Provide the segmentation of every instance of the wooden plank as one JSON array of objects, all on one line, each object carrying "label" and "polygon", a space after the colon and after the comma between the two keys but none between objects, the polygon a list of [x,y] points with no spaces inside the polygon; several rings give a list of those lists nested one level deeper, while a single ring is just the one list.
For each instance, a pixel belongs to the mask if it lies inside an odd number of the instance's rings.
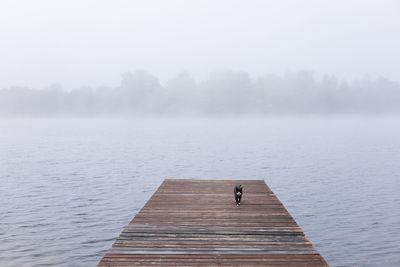
[{"label": "wooden plank", "polygon": [[[97,266],[242,266],[319,266],[329,266],[309,241],[301,229],[276,196],[262,180],[190,180],[166,179],[137,215],[132,220],[117,239]],[[237,206],[234,201],[233,188],[235,184],[242,184],[244,191],[241,205]]]}]

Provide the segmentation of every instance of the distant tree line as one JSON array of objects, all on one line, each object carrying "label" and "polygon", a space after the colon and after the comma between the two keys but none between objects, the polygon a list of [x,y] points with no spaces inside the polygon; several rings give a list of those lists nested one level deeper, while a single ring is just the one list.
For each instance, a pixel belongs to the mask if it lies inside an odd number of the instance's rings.
[{"label": "distant tree line", "polygon": [[281,76],[268,74],[252,80],[247,73],[228,71],[213,74],[205,81],[197,82],[187,73],[180,74],[170,80],[163,86],[156,77],[145,71],[140,70],[133,73],[127,73],[123,75],[120,85],[116,87],[83,87],[79,90],[67,91],[56,85],[46,89],[38,90],[19,87],[13,87],[0,90],[0,115],[104,115],[130,114],[139,115],[210,115],[219,114],[223,115],[248,114],[313,114],[368,113],[400,113],[400,84],[383,78],[372,78],[368,76],[350,83],[332,76],[327,75],[318,81],[314,77],[312,72],[306,71],[292,72]]}]

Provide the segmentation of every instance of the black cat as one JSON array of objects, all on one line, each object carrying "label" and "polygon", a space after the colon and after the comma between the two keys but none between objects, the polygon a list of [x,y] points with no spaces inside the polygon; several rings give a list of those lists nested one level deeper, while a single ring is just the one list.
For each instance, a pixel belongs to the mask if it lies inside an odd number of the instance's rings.
[{"label": "black cat", "polygon": [[234,194],[235,200],[237,205],[240,205],[241,198],[243,193],[243,189],[241,185],[235,185],[234,190]]}]

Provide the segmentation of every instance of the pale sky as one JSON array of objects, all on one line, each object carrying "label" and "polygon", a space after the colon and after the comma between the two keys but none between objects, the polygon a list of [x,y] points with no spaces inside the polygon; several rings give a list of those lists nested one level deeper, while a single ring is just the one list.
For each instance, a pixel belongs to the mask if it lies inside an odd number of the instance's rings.
[{"label": "pale sky", "polygon": [[362,0],[330,1],[317,0],[269,1],[240,1],[226,0],[201,1],[149,0],[137,1],[127,0],[91,1],[77,0],[60,1],[52,0],[0,0],[0,88],[16,85],[41,88],[57,82],[67,89],[74,89],[84,85],[96,86],[103,85],[115,86],[119,83],[122,73],[139,69],[144,69],[158,76],[162,82],[183,71],[188,71],[195,79],[204,79],[210,72],[227,69],[248,72],[253,76],[268,73],[282,74],[287,71],[312,70],[318,75],[329,73],[348,79],[361,78],[364,74],[379,75],[400,82],[400,1],[368,1]]}]

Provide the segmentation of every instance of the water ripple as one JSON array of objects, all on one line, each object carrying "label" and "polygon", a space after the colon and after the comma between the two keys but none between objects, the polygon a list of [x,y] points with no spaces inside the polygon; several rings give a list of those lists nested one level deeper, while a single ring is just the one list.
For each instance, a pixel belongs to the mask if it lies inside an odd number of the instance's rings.
[{"label": "water ripple", "polygon": [[[0,266],[93,266],[98,262],[115,239],[165,178],[229,179],[259,179],[263,177],[306,233],[311,241],[332,266],[400,266],[399,250],[400,230],[400,164],[400,129],[398,121],[385,119],[375,120],[369,124],[352,123],[351,119],[272,119],[178,121],[172,124],[160,121],[100,120],[79,119],[73,120],[36,120],[33,128],[23,120],[4,123],[0,121]],[[1,131],[5,124],[12,130]]]}]

